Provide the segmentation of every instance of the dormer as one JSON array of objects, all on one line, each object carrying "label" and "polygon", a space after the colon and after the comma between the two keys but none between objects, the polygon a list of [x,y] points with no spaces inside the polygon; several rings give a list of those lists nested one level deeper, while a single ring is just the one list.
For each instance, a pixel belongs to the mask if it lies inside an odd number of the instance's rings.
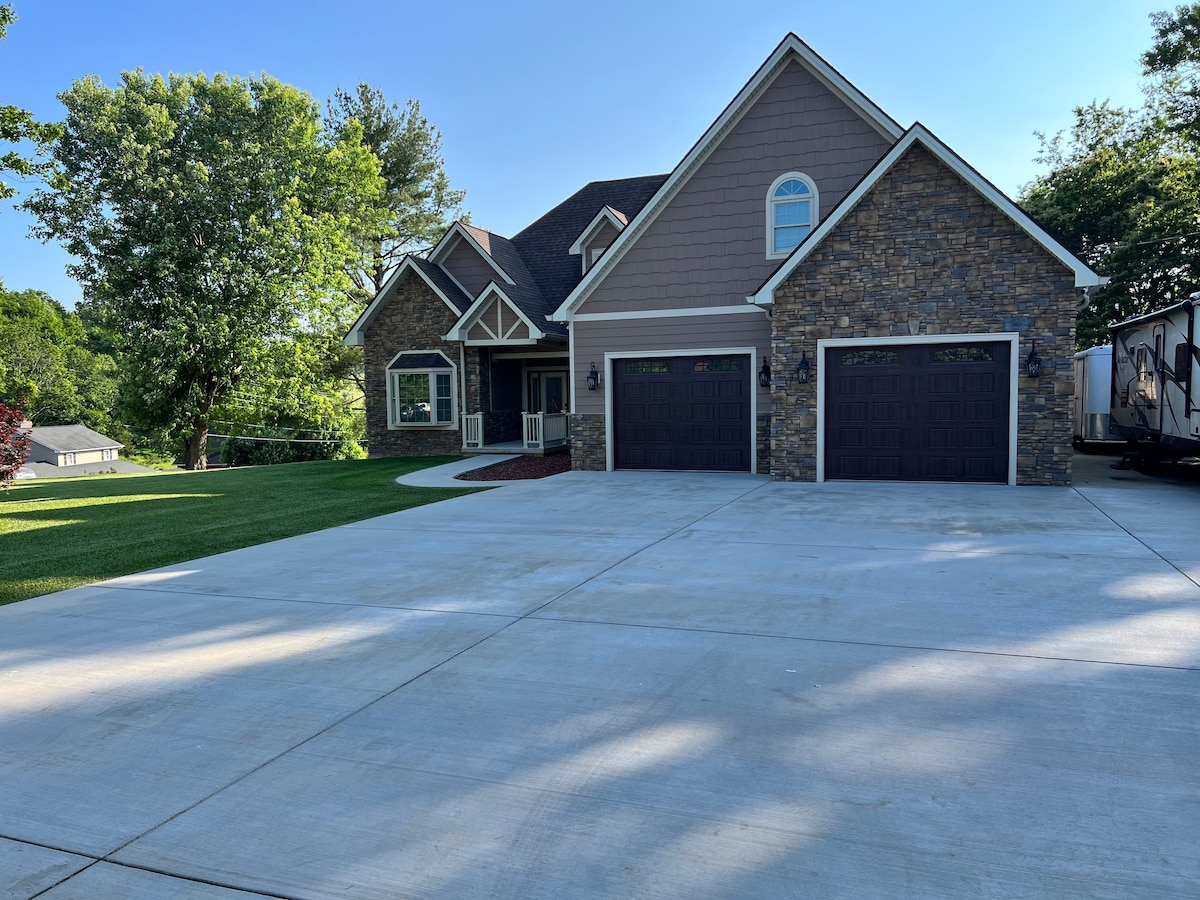
[{"label": "dormer", "polygon": [[604,206],[581,232],[569,250],[570,254],[581,256],[582,275],[586,273],[612,243],[629,222],[624,214],[610,206]]}]

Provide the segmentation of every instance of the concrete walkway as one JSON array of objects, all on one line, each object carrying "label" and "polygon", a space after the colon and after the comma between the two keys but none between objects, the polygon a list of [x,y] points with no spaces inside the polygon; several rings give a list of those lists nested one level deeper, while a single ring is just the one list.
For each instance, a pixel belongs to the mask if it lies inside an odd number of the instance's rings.
[{"label": "concrete walkway", "polygon": [[1194,489],[1095,484],[1069,490],[946,485],[774,484],[753,476],[568,473],[0,608],[0,898],[666,898],[1190,898],[1200,883],[1200,495]]}]

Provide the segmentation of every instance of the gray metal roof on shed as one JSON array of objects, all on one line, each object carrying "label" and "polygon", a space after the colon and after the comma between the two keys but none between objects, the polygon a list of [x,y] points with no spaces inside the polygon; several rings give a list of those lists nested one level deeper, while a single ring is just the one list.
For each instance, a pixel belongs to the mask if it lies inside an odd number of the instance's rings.
[{"label": "gray metal roof on shed", "polygon": [[64,426],[35,426],[29,433],[31,440],[44,447],[58,453],[123,448],[123,444],[81,425],[66,425]]}]

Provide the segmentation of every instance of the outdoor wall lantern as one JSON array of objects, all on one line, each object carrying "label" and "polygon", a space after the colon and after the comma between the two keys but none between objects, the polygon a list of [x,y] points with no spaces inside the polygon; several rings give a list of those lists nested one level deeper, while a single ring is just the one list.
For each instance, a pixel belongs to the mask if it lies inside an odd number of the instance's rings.
[{"label": "outdoor wall lantern", "polygon": [[1031,349],[1025,361],[1026,375],[1031,378],[1037,378],[1041,377],[1042,369],[1042,361],[1036,351],[1036,341],[1031,341]]},{"label": "outdoor wall lantern", "polygon": [[600,377],[593,361],[590,365],[590,370],[586,377],[587,390],[594,391],[598,389],[600,382]]},{"label": "outdoor wall lantern", "polygon": [[764,388],[769,387],[771,382],[771,372],[769,364],[767,360],[764,360],[762,367],[758,373],[758,384]]},{"label": "outdoor wall lantern", "polygon": [[798,383],[805,384],[810,381],[810,364],[807,358],[806,350],[802,355],[802,359],[796,368],[796,378]]}]

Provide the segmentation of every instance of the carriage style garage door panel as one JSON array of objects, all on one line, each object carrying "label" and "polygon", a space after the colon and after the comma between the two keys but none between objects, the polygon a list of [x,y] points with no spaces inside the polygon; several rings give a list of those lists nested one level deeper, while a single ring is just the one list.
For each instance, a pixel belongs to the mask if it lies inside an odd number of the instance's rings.
[{"label": "carriage style garage door panel", "polygon": [[889,345],[826,348],[825,478],[852,479],[1005,483],[1008,479],[1010,410],[1010,343],[984,343]]},{"label": "carriage style garage door panel", "polygon": [[614,462],[617,469],[701,470],[750,471],[751,451],[750,357],[745,355],[615,359],[612,364],[614,391]]}]

